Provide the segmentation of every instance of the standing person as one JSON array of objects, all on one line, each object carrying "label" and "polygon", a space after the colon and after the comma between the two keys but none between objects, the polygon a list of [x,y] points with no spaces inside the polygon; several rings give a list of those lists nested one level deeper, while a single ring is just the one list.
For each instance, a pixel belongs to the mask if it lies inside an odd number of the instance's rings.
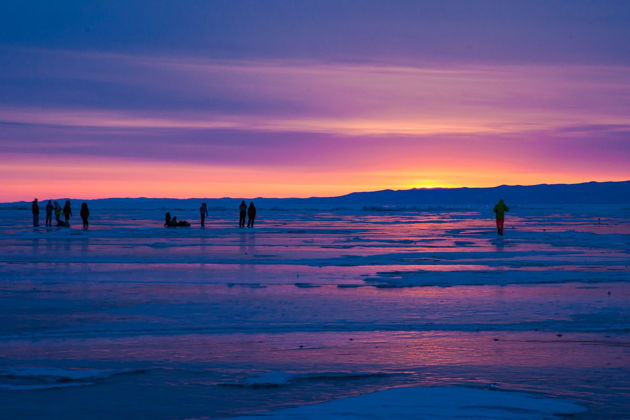
[{"label": "standing person", "polygon": [[33,227],[39,227],[39,214],[40,212],[37,198],[35,198],[32,203]]},{"label": "standing person", "polygon": [[248,210],[248,218],[247,227],[254,227],[254,222],[256,215],[256,208],[253,202],[250,202],[250,204]]},{"label": "standing person", "polygon": [[86,202],[83,202],[81,206],[80,215],[81,219],[82,217],[83,227],[84,229],[88,229],[89,225],[89,223],[88,219],[90,214],[88,206]]},{"label": "standing person", "polygon": [[496,221],[497,231],[499,235],[503,236],[505,212],[510,210],[501,198],[494,207],[494,211],[496,216]]},{"label": "standing person", "polygon": [[206,216],[208,216],[207,204],[205,203],[206,202],[202,203],[200,208],[201,226],[204,227],[205,227],[205,220]]},{"label": "standing person", "polygon": [[54,211],[57,224],[57,226],[61,226],[63,223],[60,219],[60,218],[62,214],[62,210],[57,201],[55,201],[54,204]]},{"label": "standing person", "polygon": [[64,217],[66,226],[70,227],[69,220],[72,214],[71,205],[69,200],[66,200],[63,210]]},{"label": "standing person", "polygon": [[245,227],[245,222],[247,210],[247,205],[243,199],[239,207],[240,212],[239,223],[239,227],[241,228]]},{"label": "standing person", "polygon": [[52,226],[52,218],[53,208],[54,208],[51,200],[48,200],[46,207],[46,226]]}]

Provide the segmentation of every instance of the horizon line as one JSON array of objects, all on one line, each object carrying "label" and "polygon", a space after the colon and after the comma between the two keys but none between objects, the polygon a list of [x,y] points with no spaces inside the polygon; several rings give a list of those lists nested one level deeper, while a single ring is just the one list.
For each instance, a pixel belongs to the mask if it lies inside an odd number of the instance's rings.
[{"label": "horizon line", "polygon": [[[388,189],[364,191],[356,191],[334,196],[285,197],[267,197],[263,196],[253,197],[189,197],[185,198],[167,197],[147,197],[143,196],[133,197],[103,197],[86,199],[80,198],[60,197],[40,200],[36,197],[40,201],[74,200],[79,201],[114,200],[133,200],[137,199],[160,200],[251,200],[264,199],[287,200],[329,199],[343,197],[354,194],[383,192],[384,191],[402,191],[425,190],[440,190],[483,189],[491,189],[503,187],[526,187],[549,186],[568,186],[590,184],[619,183],[630,182],[630,179],[619,181],[589,181],[574,183],[531,184],[527,185],[517,184],[510,185],[504,184],[487,187],[420,187],[401,189]],[[29,203],[32,201],[23,200],[19,201],[0,202],[0,204],[8,204]]]}]

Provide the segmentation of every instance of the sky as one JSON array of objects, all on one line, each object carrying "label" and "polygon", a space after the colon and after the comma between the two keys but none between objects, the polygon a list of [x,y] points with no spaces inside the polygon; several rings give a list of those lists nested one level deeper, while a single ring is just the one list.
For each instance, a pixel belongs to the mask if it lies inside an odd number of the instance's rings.
[{"label": "sky", "polygon": [[0,10],[0,201],[58,198],[147,197],[298,197],[339,195],[355,191],[425,187],[474,187],[626,180],[630,179],[630,1],[538,0],[422,1],[386,0],[214,1],[210,0],[50,1],[2,0]]}]

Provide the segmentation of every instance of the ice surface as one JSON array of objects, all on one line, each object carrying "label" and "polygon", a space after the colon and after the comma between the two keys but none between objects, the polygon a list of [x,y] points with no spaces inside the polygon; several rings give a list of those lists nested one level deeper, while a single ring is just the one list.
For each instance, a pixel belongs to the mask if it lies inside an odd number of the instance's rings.
[{"label": "ice surface", "polygon": [[249,376],[238,382],[232,383],[226,383],[225,385],[231,386],[250,387],[254,388],[263,387],[275,387],[288,385],[297,381],[322,380],[340,380],[363,379],[373,377],[382,377],[399,373],[369,372],[305,372],[297,373],[293,372],[271,371]]},{"label": "ice surface", "polygon": [[110,376],[118,374],[129,373],[128,371],[120,370],[86,369],[68,369],[41,367],[11,367],[4,369],[0,369],[0,376],[5,377],[20,378],[50,380],[59,382],[61,381],[84,380],[90,380],[106,378]]},{"label": "ice surface", "polygon": [[[355,396],[391,388],[497,384],[500,390],[535,391],[553,400],[574,400],[594,418],[625,418],[630,412],[630,324],[630,206],[513,206],[507,220],[505,237],[497,237],[490,208],[419,205],[414,209],[269,210],[259,206],[259,225],[254,229],[237,229],[233,210],[214,208],[204,230],[196,223],[197,207],[183,207],[174,213],[193,222],[191,229],[163,229],[163,208],[101,208],[94,203],[91,229],[30,227],[29,208],[0,208],[0,418],[47,418],[201,418],[251,414]],[[532,411],[511,411],[525,416]]]},{"label": "ice surface", "polygon": [[407,387],[391,389],[317,404],[284,409],[273,412],[252,416],[236,417],[240,419],[262,418],[269,419],[302,419],[306,420],[335,419],[416,419],[420,418],[443,419],[525,419],[529,420],[540,419],[547,419],[555,415],[569,415],[585,412],[584,408],[566,400],[545,398],[524,393],[457,387]]},{"label": "ice surface", "polygon": [[291,382],[295,378],[294,374],[283,372],[269,372],[249,377],[242,381],[238,385],[250,387],[271,386],[276,386],[285,385]]}]

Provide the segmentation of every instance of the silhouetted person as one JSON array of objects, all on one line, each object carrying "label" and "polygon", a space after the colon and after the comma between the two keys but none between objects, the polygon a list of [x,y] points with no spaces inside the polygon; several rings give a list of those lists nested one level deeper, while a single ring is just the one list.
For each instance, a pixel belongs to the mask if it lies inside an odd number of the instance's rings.
[{"label": "silhouetted person", "polygon": [[204,227],[205,227],[205,219],[208,214],[207,204],[205,202],[201,204],[200,210],[201,226]]},{"label": "silhouetted person", "polygon": [[48,200],[46,207],[46,226],[52,226],[52,216],[53,210],[54,208],[51,200]]},{"label": "silhouetted person", "polygon": [[165,213],[165,221],[164,226],[167,227],[189,227],[190,223],[186,221],[178,221],[176,216],[171,216],[170,212]]},{"label": "silhouetted person", "polygon": [[58,226],[62,223],[60,219],[62,212],[61,208],[56,200],[53,205],[54,205],[54,212],[56,221]]},{"label": "silhouetted person", "polygon": [[69,200],[66,200],[63,210],[64,220],[65,218],[65,224],[68,226],[70,226],[69,222],[70,218],[72,215],[71,204]]},{"label": "silhouetted person", "polygon": [[243,199],[239,207],[240,212],[239,223],[239,227],[241,228],[245,227],[245,223],[247,211],[247,205]]},{"label": "silhouetted person", "polygon": [[39,207],[38,200],[39,199],[35,198],[32,203],[33,227],[38,227],[39,225],[39,214],[40,212]]},{"label": "silhouetted person", "polygon": [[250,204],[248,210],[248,218],[247,227],[254,227],[254,223],[256,215],[256,208],[253,202],[250,202]]},{"label": "silhouetted person", "polygon": [[88,219],[90,214],[88,206],[86,202],[83,202],[81,206],[80,215],[81,218],[83,223],[83,227],[84,229],[88,229],[89,225],[89,223]]},{"label": "silhouetted person", "polygon": [[505,212],[510,210],[501,198],[494,207],[494,211],[496,216],[496,221],[497,231],[499,235],[503,236]]},{"label": "silhouetted person", "polygon": [[176,216],[174,216],[171,222],[172,226],[177,227],[189,227],[190,225],[191,224],[187,221],[181,220],[183,221],[178,221]]}]

